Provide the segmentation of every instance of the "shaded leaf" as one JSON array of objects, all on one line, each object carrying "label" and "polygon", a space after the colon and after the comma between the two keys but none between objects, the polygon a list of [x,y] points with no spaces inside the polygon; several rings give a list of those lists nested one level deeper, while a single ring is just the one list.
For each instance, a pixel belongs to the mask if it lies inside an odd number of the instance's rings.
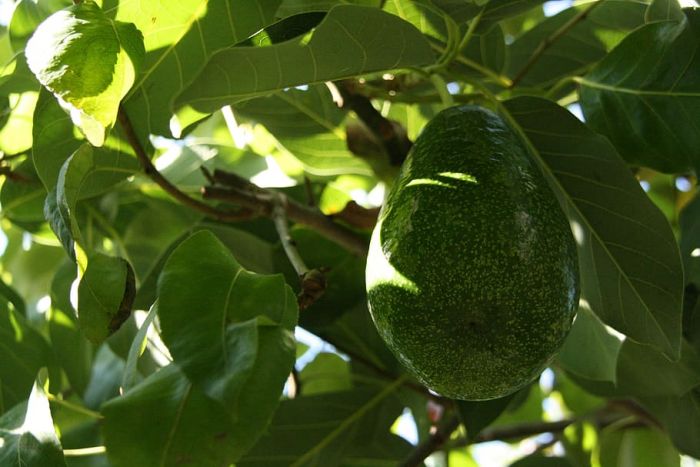
[{"label": "shaded leaf", "polygon": [[181,243],[170,256],[161,274],[158,287],[159,311],[163,339],[176,362],[193,382],[207,395],[221,404],[221,410],[236,424],[235,452],[239,455],[246,451],[262,433],[277,406],[281,392],[295,359],[295,343],[292,331],[296,323],[298,313],[295,295],[280,276],[262,276],[243,270],[231,255],[227,248],[209,231],[199,231]]},{"label": "shaded leaf", "polygon": [[115,123],[120,102],[134,83],[137,71],[144,55],[143,38],[140,31],[132,24],[115,21],[105,15],[93,1],[85,1],[53,14],[39,25],[28,42],[25,51],[29,67],[40,82],[56,96],[70,114],[74,124],[79,127],[93,145],[100,146],[104,143],[106,133]]},{"label": "shaded leaf", "polygon": [[17,180],[10,178],[5,179],[0,192],[0,202],[3,216],[14,223],[27,229],[32,230],[39,224],[43,222],[43,206],[46,193],[38,180],[30,160],[25,160],[12,168],[12,172],[23,178]]},{"label": "shaded leaf", "polygon": [[59,363],[67,376],[71,388],[78,394],[82,396],[88,384],[93,360],[93,348],[81,332],[75,311],[70,301],[70,291],[77,274],[77,267],[72,261],[65,261],[56,271],[51,286],[51,311],[49,316],[48,329],[52,349]]},{"label": "shaded leaf", "polygon": [[641,400],[644,406],[656,417],[661,421],[676,447],[683,453],[700,459],[700,446],[697,441],[700,437],[700,393],[697,389],[680,397],[674,396],[647,398]]},{"label": "shaded leaf", "polygon": [[[484,401],[456,401],[461,420],[467,432],[467,439],[472,440],[485,428],[498,418],[516,396],[517,392],[505,397]],[[529,388],[520,391],[528,392]]]},{"label": "shaded leaf", "polygon": [[590,130],[566,110],[547,100],[537,98],[523,97],[507,101],[506,106],[518,131],[528,140],[531,151],[543,170],[571,223],[573,233],[578,245],[582,296],[596,315],[605,323],[639,342],[651,345],[675,359],[679,357],[681,340],[681,302],[683,287],[683,274],[676,242],[667,220],[650,201],[608,141]]},{"label": "shaded leaf", "polygon": [[[646,4],[617,0],[607,0],[588,14],[584,20],[579,22],[547,47],[539,58],[519,82],[523,86],[538,86],[552,84],[563,77],[581,72],[598,61],[631,30],[643,24]],[[516,76],[524,67],[538,47],[588,5],[586,4],[570,8],[542,21],[519,37],[508,47],[509,53],[508,69],[510,78]]]},{"label": "shaded leaf", "polygon": [[495,23],[507,18],[520,14],[536,7],[544,3],[543,0],[502,0],[470,1],[466,2],[462,0],[430,0],[434,4],[450,15],[451,18],[458,23],[466,22],[474,17],[483,9],[480,25],[480,29],[486,29],[490,27]]},{"label": "shaded leaf", "polygon": [[0,278],[0,297],[6,301],[11,303],[17,313],[21,315],[26,316],[26,306],[24,301],[22,297],[18,294],[16,290],[6,283]]},{"label": "shaded leaf", "polygon": [[53,366],[53,358],[50,348],[44,338],[28,324],[25,318],[7,307],[0,307],[0,349],[2,356],[0,360],[0,413],[27,399],[27,395],[30,391],[40,368]]},{"label": "shaded leaf", "polygon": [[557,360],[563,369],[584,378],[591,380],[615,382],[618,359],[622,342],[619,336],[612,335],[588,307],[580,306],[575,320],[569,335],[557,356]]},{"label": "shaded leaf", "polygon": [[197,115],[211,113],[223,105],[301,84],[309,84],[348,77],[371,72],[429,64],[435,59],[425,38],[410,24],[394,16],[377,9],[350,5],[340,5],[332,8],[307,41],[294,40],[266,47],[230,48],[216,53],[199,76],[179,96],[176,103],[178,117],[184,122],[191,121],[193,112]]},{"label": "shaded leaf", "polygon": [[[242,467],[258,466],[273,467],[282,467],[314,465],[328,467],[340,464],[345,454],[355,442],[358,436],[362,439],[363,431],[370,436],[387,431],[389,426],[400,413],[400,409],[395,400],[387,399],[399,388],[400,380],[387,386],[378,392],[365,389],[303,397],[282,402],[269,428],[269,434],[265,435],[248,454],[243,457],[237,466]],[[384,415],[380,409],[383,403],[395,408]],[[371,440],[364,439],[362,444],[369,445]]]},{"label": "shaded leaf", "polygon": [[47,374],[45,369],[40,372],[35,381],[28,402],[19,405],[0,417],[0,465],[11,467],[66,467],[61,445],[54,427],[48,400],[44,389],[47,384]]},{"label": "shaded leaf", "polygon": [[601,467],[680,467],[680,457],[678,452],[664,433],[657,429],[651,428],[616,429],[614,425],[605,429],[601,434],[599,458]]},{"label": "shaded leaf", "polygon": [[666,21],[682,21],[685,19],[685,15],[678,1],[676,0],[652,0],[648,6],[645,13],[645,22]]},{"label": "shaded leaf", "polygon": [[687,20],[682,23],[672,22],[659,22],[646,25],[633,32],[587,75],[580,82],[580,101],[587,122],[592,128],[608,137],[626,160],[631,163],[647,166],[663,172],[681,172],[698,167],[700,159],[700,134],[697,124],[700,119],[700,53],[700,10],[686,10]]},{"label": "shaded leaf", "polygon": [[135,285],[133,271],[128,262],[121,258],[110,257],[100,253],[94,253],[89,256],[87,266],[78,286],[78,315],[80,326],[85,335],[91,342],[98,344],[115,332],[130,315],[135,293]]},{"label": "shaded leaf", "polygon": [[647,346],[641,345],[627,339],[621,347],[617,369],[617,387],[622,393],[637,396],[653,396],[672,395],[681,396],[700,384],[700,358],[692,347],[684,341],[680,360],[676,362],[669,361],[664,355]]},{"label": "shaded leaf", "polygon": [[[218,403],[207,397],[189,381],[176,365],[169,365],[149,377],[124,395],[111,400],[104,404],[101,411],[104,416],[102,430],[110,462],[116,467],[163,465],[197,465],[203,467],[228,465],[234,461],[238,443],[229,418]],[[153,420],[158,420],[158,430],[153,427]]]}]

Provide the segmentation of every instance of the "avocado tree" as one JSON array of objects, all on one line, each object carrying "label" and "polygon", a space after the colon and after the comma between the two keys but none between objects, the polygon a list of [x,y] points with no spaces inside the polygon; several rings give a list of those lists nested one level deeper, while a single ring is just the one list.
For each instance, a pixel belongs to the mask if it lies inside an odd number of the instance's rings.
[{"label": "avocado tree", "polygon": [[[0,34],[0,229],[0,466],[473,466],[669,466],[692,465],[700,453],[700,203],[693,197],[700,161],[700,10],[670,0],[600,0],[578,3],[531,0],[83,0],[16,0]],[[505,397],[480,401],[452,400],[423,386],[393,355],[374,327],[365,292],[365,259],[380,207],[423,127],[441,110],[458,105],[478,106],[498,114],[543,179],[568,223],[576,252],[581,295],[570,333],[540,379]],[[463,286],[446,266],[437,276],[446,292]],[[508,214],[490,199],[486,224]],[[507,368],[531,357],[526,350],[508,353]],[[491,323],[490,334],[508,336],[509,322]],[[430,317],[415,324],[412,333],[430,333]],[[501,441],[498,461],[484,442]],[[453,251],[449,263],[458,268],[464,252]],[[468,128],[473,133],[498,131],[486,125]],[[450,223],[438,222],[426,228],[450,229]],[[486,252],[489,238],[474,239]],[[550,264],[531,273],[557,270]]]}]

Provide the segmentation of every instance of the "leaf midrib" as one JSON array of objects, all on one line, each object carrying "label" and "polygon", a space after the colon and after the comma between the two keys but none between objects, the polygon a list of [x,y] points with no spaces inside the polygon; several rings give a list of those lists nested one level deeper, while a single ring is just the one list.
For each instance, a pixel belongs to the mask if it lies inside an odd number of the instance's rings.
[{"label": "leaf midrib", "polygon": [[642,96],[665,97],[700,97],[700,92],[680,92],[656,90],[645,90],[627,87],[623,86],[606,84],[581,77],[575,79],[576,82],[582,85],[595,89],[612,92]]}]

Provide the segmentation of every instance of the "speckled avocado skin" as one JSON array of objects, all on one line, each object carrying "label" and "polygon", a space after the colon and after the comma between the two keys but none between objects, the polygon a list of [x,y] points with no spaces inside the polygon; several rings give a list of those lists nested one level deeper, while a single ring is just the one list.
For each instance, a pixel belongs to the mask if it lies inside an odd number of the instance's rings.
[{"label": "speckled avocado skin", "polygon": [[546,180],[514,132],[494,112],[475,106],[460,106],[443,110],[426,126],[411,151],[387,199],[372,237],[366,272],[369,307],[377,329],[395,355],[423,384],[443,396],[465,400],[487,400],[508,395],[535,379],[558,350],[570,329],[579,298],[579,280],[576,247],[568,222]]}]

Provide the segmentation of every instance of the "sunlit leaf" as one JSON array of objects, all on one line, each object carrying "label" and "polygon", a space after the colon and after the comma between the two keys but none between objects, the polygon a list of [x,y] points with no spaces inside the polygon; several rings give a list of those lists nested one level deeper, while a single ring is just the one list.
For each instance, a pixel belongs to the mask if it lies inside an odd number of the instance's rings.
[{"label": "sunlit leaf", "polygon": [[47,383],[47,374],[45,369],[40,372],[34,383],[28,402],[19,405],[0,417],[0,465],[11,467],[30,467],[37,466],[55,467],[66,466],[60,442],[54,427],[48,400],[45,391],[45,387]]},{"label": "sunlit leaf", "polygon": [[144,55],[143,38],[140,31],[131,24],[115,21],[105,15],[94,1],[85,1],[55,13],[40,24],[28,42],[25,51],[29,67],[43,85],[52,92],[70,114],[73,123],[79,127],[93,145],[101,147],[106,137],[106,133],[115,123],[120,102],[132,86]]},{"label": "sunlit leaf", "polygon": [[[116,11],[116,20],[134,23],[143,34],[146,54],[141,72],[125,104],[134,127],[146,146],[148,134],[170,135],[172,100],[198,76],[214,52],[236,45],[272,22],[281,0],[223,0],[212,2],[200,0],[183,0],[176,2],[120,2]],[[176,125],[178,134],[185,125]]]},{"label": "sunlit leaf", "polygon": [[299,85],[344,78],[363,73],[429,64],[435,58],[426,40],[413,26],[398,18],[377,9],[350,5],[340,5],[331,9],[307,41],[297,39],[265,47],[230,48],[219,52],[213,56],[201,74],[179,96],[176,103],[179,118],[186,122],[193,114],[210,113],[223,105]]}]

